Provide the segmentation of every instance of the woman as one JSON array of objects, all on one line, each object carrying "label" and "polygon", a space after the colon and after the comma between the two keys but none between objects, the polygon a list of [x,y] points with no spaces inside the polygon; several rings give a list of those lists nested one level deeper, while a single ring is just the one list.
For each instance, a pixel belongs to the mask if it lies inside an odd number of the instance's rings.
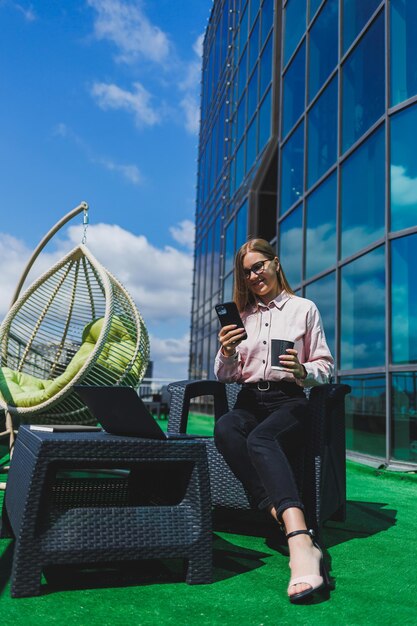
[{"label": "woman", "polygon": [[[241,314],[247,335],[244,340],[244,330],[234,325],[223,326],[219,334],[221,347],[215,359],[215,375],[221,382],[237,382],[243,384],[234,409],[220,418],[215,427],[216,445],[235,474],[242,482],[256,505],[261,509],[267,509],[285,530],[289,548],[291,575],[287,594],[292,603],[299,603],[318,591],[328,587],[328,576],[324,565],[322,552],[306,525],[303,505],[300,499],[290,463],[292,454],[303,442],[303,427],[308,417],[309,408],[302,388],[328,382],[333,370],[333,360],[327,345],[318,309],[311,301],[296,296],[288,284],[278,258],[270,244],[262,239],[252,239],[243,245],[236,255],[234,299]],[[271,369],[271,339],[293,340],[295,346],[279,358],[283,369]]]}]

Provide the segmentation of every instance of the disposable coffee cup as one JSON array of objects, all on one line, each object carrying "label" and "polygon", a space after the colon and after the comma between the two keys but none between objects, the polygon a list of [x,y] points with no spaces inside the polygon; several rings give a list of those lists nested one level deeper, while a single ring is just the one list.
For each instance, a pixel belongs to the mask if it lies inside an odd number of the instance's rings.
[{"label": "disposable coffee cup", "polygon": [[285,351],[289,348],[294,348],[294,342],[286,340],[278,339],[271,339],[271,368],[278,370],[285,370],[286,368],[282,366],[279,358],[281,354],[282,355],[289,354]]}]

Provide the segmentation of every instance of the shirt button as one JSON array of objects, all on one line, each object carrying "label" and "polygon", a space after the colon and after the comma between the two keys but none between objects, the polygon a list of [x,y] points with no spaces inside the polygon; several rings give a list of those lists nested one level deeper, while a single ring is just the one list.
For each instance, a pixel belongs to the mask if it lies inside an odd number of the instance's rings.
[{"label": "shirt button", "polygon": [[267,342],[266,341],[262,341],[264,342],[262,343],[266,345]]},{"label": "shirt button", "polygon": [[264,365],[266,362],[265,360],[262,361]]},{"label": "shirt button", "polygon": [[269,323],[265,323],[266,328],[268,325],[269,327]]}]

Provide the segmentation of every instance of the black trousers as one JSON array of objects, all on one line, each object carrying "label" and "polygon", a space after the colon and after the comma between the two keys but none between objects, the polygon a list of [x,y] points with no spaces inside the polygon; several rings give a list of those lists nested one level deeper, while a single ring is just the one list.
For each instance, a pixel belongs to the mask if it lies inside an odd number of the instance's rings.
[{"label": "black trousers", "polygon": [[291,463],[293,459],[305,445],[304,436],[305,429],[304,425],[308,415],[308,402],[301,388],[294,383],[282,382],[278,390],[260,391],[256,389],[243,387],[238,396],[234,409],[217,420],[214,432],[216,446],[237,478],[241,481],[251,497],[253,504],[262,509],[272,506],[276,509],[279,520],[286,508],[295,507],[305,510],[299,494]]}]

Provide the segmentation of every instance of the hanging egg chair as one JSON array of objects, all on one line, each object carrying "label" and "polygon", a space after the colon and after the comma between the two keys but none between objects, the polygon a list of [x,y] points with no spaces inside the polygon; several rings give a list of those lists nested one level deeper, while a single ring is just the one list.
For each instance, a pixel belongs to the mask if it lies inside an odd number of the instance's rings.
[{"label": "hanging egg chair", "polygon": [[22,423],[41,423],[96,424],[94,419],[72,388],[77,384],[98,386],[109,385],[123,385],[137,387],[144,376],[149,357],[149,338],[144,322],[132,299],[117,279],[98,262],[85,245],[80,244],[32,284],[14,304],[0,326],[0,409],[5,410],[5,430],[1,435],[9,434],[12,446],[15,427]]}]

